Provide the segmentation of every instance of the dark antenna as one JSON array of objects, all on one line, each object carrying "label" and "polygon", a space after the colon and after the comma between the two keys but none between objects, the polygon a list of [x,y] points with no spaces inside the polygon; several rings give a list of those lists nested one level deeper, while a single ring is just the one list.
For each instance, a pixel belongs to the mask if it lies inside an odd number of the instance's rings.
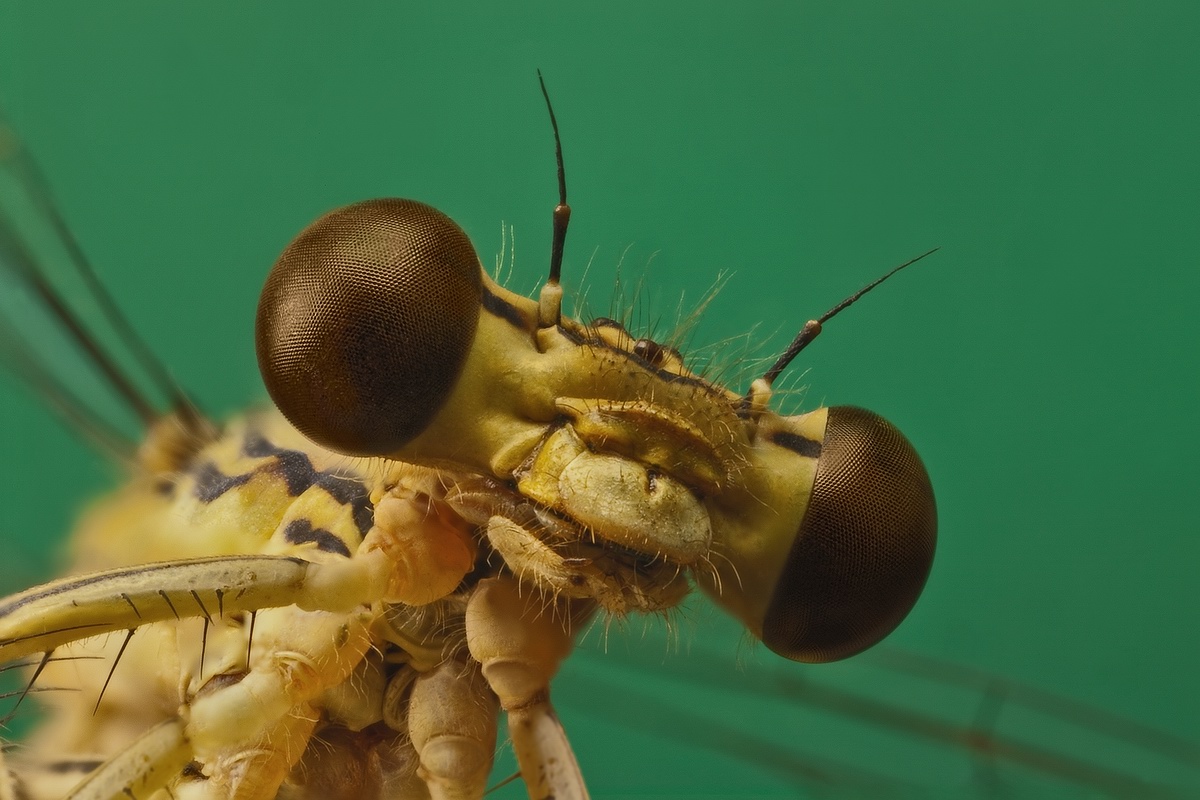
[{"label": "dark antenna", "polygon": [[769,386],[800,352],[820,334],[822,325],[876,287],[900,271],[937,251],[940,247],[928,251],[896,267],[843,300],[817,319],[806,322],[789,346],[764,375],[762,379]]},{"label": "dark antenna", "polygon": [[559,201],[553,212],[553,230],[550,269],[546,284],[543,288],[539,306],[539,327],[553,327],[559,323],[561,310],[561,297],[560,278],[566,232],[570,221],[571,210],[567,200],[564,163],[560,136],[557,122],[542,73],[539,68],[538,73],[539,82],[548,110],[555,140]]}]

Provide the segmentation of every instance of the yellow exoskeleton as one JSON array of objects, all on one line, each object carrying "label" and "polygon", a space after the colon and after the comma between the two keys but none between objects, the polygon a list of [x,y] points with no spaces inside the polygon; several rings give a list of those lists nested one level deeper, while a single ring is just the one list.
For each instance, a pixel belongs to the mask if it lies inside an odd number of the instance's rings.
[{"label": "yellow exoskeleton", "polygon": [[[487,786],[501,709],[531,798],[583,798],[587,788],[550,701],[549,684],[581,625],[593,615],[659,611],[679,604],[694,582],[776,653],[800,661],[829,661],[853,655],[885,637],[912,608],[930,571],[937,517],[928,475],[911,445],[893,426],[871,412],[839,406],[786,417],[770,409],[772,380],[840,307],[807,326],[781,360],[743,396],[689,371],[678,352],[605,319],[584,323],[562,316],[558,274],[569,213],[559,151],[560,191],[549,280],[537,301],[515,294],[489,278],[465,233],[445,215],[417,201],[381,198],[335,210],[312,223],[286,248],[265,282],[255,330],[260,368],[275,406],[216,426],[180,397],[167,415],[142,414],[150,425],[129,484],[90,510],[76,532],[71,576],[0,600],[0,662],[28,662],[30,685],[69,686],[82,692],[50,695],[51,712],[21,754],[0,767],[0,798],[479,798]],[[82,326],[39,277],[36,248],[7,220],[0,231],[0,255],[67,328]],[[86,417],[85,405],[31,367],[34,380],[74,417]],[[32,194],[70,250],[69,235],[43,194]],[[104,354],[81,330],[78,340],[103,362]],[[119,385],[122,371],[109,364],[104,373]]]}]

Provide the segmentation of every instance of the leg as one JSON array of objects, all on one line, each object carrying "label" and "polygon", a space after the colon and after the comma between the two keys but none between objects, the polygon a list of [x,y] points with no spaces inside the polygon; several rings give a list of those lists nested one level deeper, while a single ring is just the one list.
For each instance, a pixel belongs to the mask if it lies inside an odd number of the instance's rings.
[{"label": "leg", "polygon": [[466,624],[468,646],[473,657],[482,665],[483,673],[508,715],[509,728],[517,758],[532,800],[586,800],[589,795],[569,742],[549,700],[549,682],[572,647],[569,605],[544,599],[540,594],[527,589],[522,597],[520,585],[510,577],[481,580],[468,604]]}]

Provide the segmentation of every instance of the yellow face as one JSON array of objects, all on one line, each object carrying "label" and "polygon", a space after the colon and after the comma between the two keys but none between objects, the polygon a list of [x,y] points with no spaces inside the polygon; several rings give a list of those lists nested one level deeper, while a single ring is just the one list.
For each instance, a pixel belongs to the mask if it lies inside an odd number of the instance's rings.
[{"label": "yellow face", "polygon": [[[129,485],[92,509],[75,532],[72,575],[0,601],[0,660],[34,659],[34,677],[81,690],[61,697],[15,774],[37,795],[53,796],[64,779],[84,777],[52,756],[51,742],[107,759],[83,778],[98,794],[166,792],[268,798],[283,788],[297,797],[451,794],[476,798],[486,786],[501,706],[531,796],[585,796],[585,784],[549,700],[549,684],[580,626],[598,611],[615,616],[674,608],[696,582],[774,651],[795,660],[826,661],[853,655],[891,632],[917,600],[932,561],[937,520],[927,474],[911,446],[892,426],[867,411],[838,407],[785,418],[770,410],[770,387],[759,385],[745,398],[688,370],[677,350],[632,335],[611,319],[583,323],[559,315],[561,292],[552,284],[537,301],[511,293],[486,276],[466,235],[442,213],[415,201],[388,199],[360,203],[328,213],[304,230],[281,256],[262,291],[256,335],[260,369],[278,409],[249,414],[217,427],[178,396],[172,412],[158,417],[133,394],[129,400],[149,425]],[[36,248],[25,248],[19,227],[3,219],[6,255],[68,330],[83,328],[41,279]],[[82,333],[104,374],[120,389],[122,370]]]},{"label": "yellow face", "polygon": [[[769,397],[743,398],[688,371],[678,353],[646,339],[636,340],[613,321],[539,323],[548,315],[537,302],[505,291],[484,274],[465,234],[448,218],[426,205],[405,200],[375,200],[334,211],[313,223],[286,249],[267,281],[258,316],[259,363],[269,390],[286,417],[313,439],[348,454],[383,456],[496,478],[490,511],[514,504],[558,515],[566,542],[601,541],[631,555],[619,579],[647,592],[645,573],[649,563],[694,567],[702,585],[772,649],[797,660],[828,661],[858,653],[890,632],[914,604],[930,569],[936,536],[936,511],[927,473],[912,447],[897,430],[871,413],[840,407],[786,420],[768,409]],[[657,610],[660,599],[638,605],[623,597],[601,605],[613,613]],[[514,555],[508,566],[526,576],[551,571],[551,566]],[[542,583],[572,597],[570,586],[548,577]],[[489,505],[474,491],[474,506]]]}]

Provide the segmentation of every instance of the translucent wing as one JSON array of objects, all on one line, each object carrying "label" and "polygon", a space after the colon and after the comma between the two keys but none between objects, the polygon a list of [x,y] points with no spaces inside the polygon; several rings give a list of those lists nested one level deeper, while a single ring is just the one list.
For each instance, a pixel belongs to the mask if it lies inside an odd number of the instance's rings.
[{"label": "translucent wing", "polygon": [[[844,663],[811,667],[784,662],[761,648],[747,650],[738,630],[718,620],[705,619],[704,636],[669,634],[656,624],[646,633],[594,635],[575,653],[555,694],[595,794],[640,797],[692,796],[825,797],[1191,797],[1200,789],[1200,744],[1062,695],[969,667],[883,645]],[[708,610],[696,609],[696,616],[712,617]]]},{"label": "translucent wing", "polygon": [[184,397],[117,309],[63,218],[34,159],[7,120],[0,115],[0,353],[8,367],[36,389],[56,411],[85,436],[112,454],[126,458],[140,436],[139,426],[147,425],[167,409],[188,407]]}]

